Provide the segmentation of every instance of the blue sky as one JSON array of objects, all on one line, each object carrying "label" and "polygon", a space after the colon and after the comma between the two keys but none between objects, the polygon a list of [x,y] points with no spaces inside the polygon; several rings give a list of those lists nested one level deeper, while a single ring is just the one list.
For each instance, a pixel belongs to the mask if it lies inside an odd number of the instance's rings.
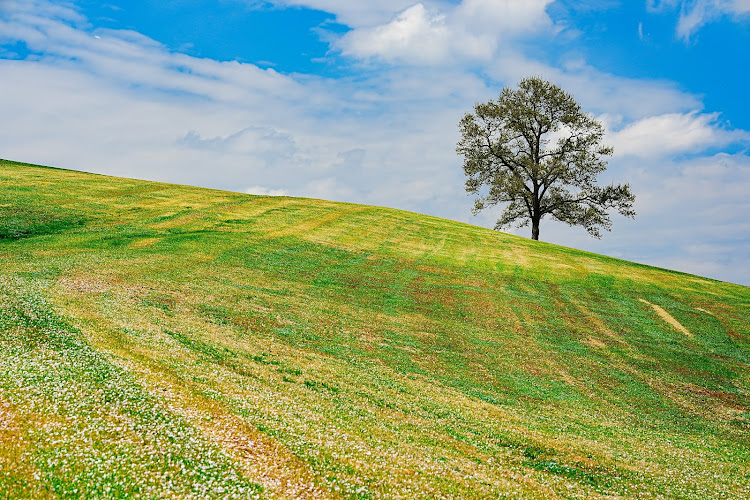
[{"label": "blue sky", "polygon": [[[602,181],[630,182],[637,197],[635,221],[613,215],[614,231],[595,241],[582,230],[543,220],[540,234],[543,240],[641,262],[750,285],[750,99],[745,95],[750,69],[750,0],[467,0],[439,1],[272,0],[94,1],[0,0],[0,111],[0,157],[102,173],[255,193],[306,196],[396,207],[492,227],[499,211],[470,215],[471,199],[464,193],[460,158],[454,153],[458,119],[476,103],[495,97],[502,87],[539,74],[566,89],[607,127],[607,142],[616,148]],[[528,227],[510,231],[527,237]]]}]

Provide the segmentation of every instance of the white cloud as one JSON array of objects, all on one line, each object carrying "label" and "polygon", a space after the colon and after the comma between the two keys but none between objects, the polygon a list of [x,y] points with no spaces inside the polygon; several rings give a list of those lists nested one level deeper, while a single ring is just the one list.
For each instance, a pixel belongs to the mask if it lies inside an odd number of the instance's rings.
[{"label": "white cloud", "polygon": [[547,29],[551,27],[551,21],[546,12],[546,8],[554,0],[526,0],[522,2],[511,0],[465,0],[455,9],[455,14],[465,29],[487,32],[521,33],[541,29]]},{"label": "white cloud", "polygon": [[32,13],[37,16],[52,19],[67,21],[79,26],[85,26],[87,22],[86,18],[70,5],[53,2],[46,0],[0,0],[0,13],[4,12],[25,13]]},{"label": "white cloud", "polygon": [[513,51],[509,51],[496,57],[487,69],[489,75],[497,80],[514,84],[529,75],[538,75],[554,83],[573,95],[586,111],[598,114],[610,113],[622,116],[626,120],[637,120],[650,116],[674,112],[687,112],[702,107],[702,103],[694,96],[681,91],[674,82],[655,80],[627,78],[600,71],[580,61],[574,61],[561,68],[552,66],[524,57]]},{"label": "white cloud", "polygon": [[289,196],[289,192],[284,189],[275,189],[269,188],[262,186],[252,186],[244,190],[245,194],[250,194],[264,196]]},{"label": "white cloud", "polygon": [[185,136],[178,140],[179,144],[193,148],[210,150],[222,153],[227,153],[243,155],[255,155],[262,156],[271,155],[279,160],[288,161],[299,151],[293,136],[270,127],[250,126],[226,136],[207,138],[203,138],[198,132],[191,130]]},{"label": "white cloud", "polygon": [[344,36],[337,45],[344,55],[362,59],[374,58],[389,62],[405,62],[413,64],[428,65],[462,62],[488,61],[496,52],[501,43],[521,34],[551,27],[552,23],[544,9],[553,0],[532,0],[524,2],[516,2],[509,0],[464,0],[453,8],[436,9],[422,3],[415,4],[404,10],[389,22],[378,26],[355,29]]},{"label": "white cloud", "polygon": [[342,183],[340,179],[333,177],[328,177],[313,180],[307,183],[295,191],[295,195],[303,197],[330,200],[338,197],[349,200],[356,199],[357,193],[353,187]]},{"label": "white cloud", "polygon": [[750,141],[750,136],[747,132],[722,128],[717,122],[719,113],[702,114],[695,111],[688,113],[671,113],[647,117],[632,123],[617,131],[609,132],[606,142],[615,148],[615,154],[619,156],[631,155],[646,158],[656,158],[684,153],[696,153],[711,148],[722,148],[734,143]]},{"label": "white cloud", "polygon": [[445,22],[445,16],[441,14],[431,13],[420,3],[413,6],[402,12],[396,19],[385,25],[369,29],[356,30],[347,34],[340,43],[344,54],[364,58],[375,56],[387,60],[396,60],[406,57],[427,64],[433,64],[442,60],[451,46],[450,34]]},{"label": "white cloud", "polygon": [[677,36],[687,42],[702,26],[723,16],[729,16],[739,22],[746,21],[750,10],[750,0],[647,0],[647,8],[652,11],[658,12],[668,8],[680,7],[680,13],[676,30]]}]

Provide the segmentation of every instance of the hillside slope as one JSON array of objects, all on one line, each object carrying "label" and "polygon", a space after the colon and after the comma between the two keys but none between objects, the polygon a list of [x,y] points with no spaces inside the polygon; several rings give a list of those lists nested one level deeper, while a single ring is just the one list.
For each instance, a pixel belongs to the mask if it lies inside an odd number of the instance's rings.
[{"label": "hillside slope", "polygon": [[750,288],[644,266],[431,217],[389,209],[306,199],[256,196],[102,176],[0,161],[0,498],[622,498],[750,498]]}]

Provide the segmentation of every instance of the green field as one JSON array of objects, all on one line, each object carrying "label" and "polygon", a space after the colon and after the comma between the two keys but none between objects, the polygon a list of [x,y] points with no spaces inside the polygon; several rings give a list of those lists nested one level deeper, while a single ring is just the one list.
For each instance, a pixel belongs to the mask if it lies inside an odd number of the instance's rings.
[{"label": "green field", "polygon": [[750,288],[636,264],[441,219],[391,209],[298,198],[256,196],[95,175],[0,160],[0,498],[648,498],[750,498]]}]

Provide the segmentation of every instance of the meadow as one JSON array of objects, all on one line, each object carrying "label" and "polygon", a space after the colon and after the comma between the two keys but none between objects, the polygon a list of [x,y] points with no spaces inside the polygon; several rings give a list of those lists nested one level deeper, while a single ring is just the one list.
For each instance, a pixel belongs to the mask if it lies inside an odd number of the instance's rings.
[{"label": "meadow", "polygon": [[111,177],[0,160],[0,498],[512,498],[525,499],[622,498],[665,499],[750,498],[750,288],[606,257],[438,218],[386,208],[289,197],[266,197]]}]

